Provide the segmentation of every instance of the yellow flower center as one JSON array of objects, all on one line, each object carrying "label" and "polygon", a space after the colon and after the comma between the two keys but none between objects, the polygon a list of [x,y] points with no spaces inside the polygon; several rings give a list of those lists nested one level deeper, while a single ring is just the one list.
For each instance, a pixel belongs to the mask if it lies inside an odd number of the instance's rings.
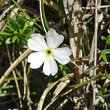
[{"label": "yellow flower center", "polygon": [[51,48],[49,48],[45,50],[45,54],[48,56],[51,56],[53,52]]}]

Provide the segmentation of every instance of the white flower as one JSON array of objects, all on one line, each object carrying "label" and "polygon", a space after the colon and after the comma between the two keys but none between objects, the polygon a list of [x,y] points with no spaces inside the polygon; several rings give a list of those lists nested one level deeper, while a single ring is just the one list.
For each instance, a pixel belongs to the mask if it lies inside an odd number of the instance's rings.
[{"label": "white flower", "polygon": [[43,72],[47,75],[54,75],[58,72],[58,68],[55,60],[56,60],[60,63],[64,65],[68,63],[70,60],[71,50],[69,48],[65,47],[61,48],[56,48],[63,42],[64,38],[63,36],[58,34],[55,30],[51,29],[47,32],[46,37],[47,44],[45,41],[42,35],[40,34],[35,33],[31,35],[32,38],[28,40],[28,47],[36,52],[30,54],[28,57],[28,61],[30,64],[30,68],[36,69],[39,68],[44,62],[43,68]]}]

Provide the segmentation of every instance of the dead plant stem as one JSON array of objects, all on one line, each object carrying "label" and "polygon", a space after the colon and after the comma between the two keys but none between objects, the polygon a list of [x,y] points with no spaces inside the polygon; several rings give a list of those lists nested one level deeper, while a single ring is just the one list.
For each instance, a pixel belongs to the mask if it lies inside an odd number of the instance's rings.
[{"label": "dead plant stem", "polygon": [[15,60],[12,65],[8,68],[4,74],[0,79],[0,87],[2,85],[5,79],[6,78],[7,78],[15,67],[25,58],[32,52],[32,50],[28,48],[22,55],[18,57],[19,58]]}]

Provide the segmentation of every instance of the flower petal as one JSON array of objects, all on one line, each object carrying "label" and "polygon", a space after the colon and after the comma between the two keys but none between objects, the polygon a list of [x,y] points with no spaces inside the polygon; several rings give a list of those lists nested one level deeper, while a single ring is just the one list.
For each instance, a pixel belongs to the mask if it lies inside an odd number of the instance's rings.
[{"label": "flower petal", "polygon": [[70,59],[69,55],[70,56],[72,54],[71,49],[70,49],[66,47],[62,48],[58,48],[53,50],[53,57],[60,63],[64,65],[68,63],[69,63]]},{"label": "flower petal", "polygon": [[60,35],[57,33],[56,32],[54,29],[50,29],[46,35],[47,43],[48,47],[52,48],[56,48],[63,42],[64,38],[64,36],[62,35]]},{"label": "flower petal", "polygon": [[44,52],[34,52],[36,53],[31,53],[28,57],[28,62],[31,63],[30,66],[30,68],[37,69],[38,68],[44,63],[46,56]]},{"label": "flower petal", "polygon": [[31,34],[32,39],[29,39],[28,42],[28,47],[33,50],[36,51],[45,51],[43,50],[47,49],[47,45],[42,35],[41,34],[33,33],[35,34]]},{"label": "flower petal", "polygon": [[49,76],[51,73],[51,75],[55,75],[58,71],[58,68],[56,63],[52,56],[47,56],[45,62],[44,63],[43,70],[45,74]]}]

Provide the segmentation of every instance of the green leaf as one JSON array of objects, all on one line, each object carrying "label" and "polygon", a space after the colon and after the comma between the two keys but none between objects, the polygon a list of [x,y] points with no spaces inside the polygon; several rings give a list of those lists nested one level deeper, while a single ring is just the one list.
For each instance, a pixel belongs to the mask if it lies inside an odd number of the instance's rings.
[{"label": "green leaf", "polygon": [[13,35],[20,33],[18,31],[14,31]]},{"label": "green leaf", "polygon": [[26,35],[30,35],[32,32],[30,28],[26,28],[24,31],[25,36]]},{"label": "green leaf", "polygon": [[107,12],[105,15],[106,18],[110,18],[110,16]]},{"label": "green leaf", "polygon": [[107,40],[106,41],[109,46],[110,44],[110,34],[108,37],[107,35]]},{"label": "green leaf", "polygon": [[[33,22],[39,29],[43,30],[43,28],[35,21],[25,12],[15,0],[12,0],[12,1],[19,9],[20,10],[22,11],[24,15],[28,17],[32,22],[33,20]],[[36,28],[35,29],[36,31],[40,31]]]},{"label": "green leaf", "polygon": [[110,49],[105,49],[106,54],[110,54]]},{"label": "green leaf", "polygon": [[11,30],[11,31],[15,31],[15,30],[12,26],[8,25],[7,24],[7,28]]},{"label": "green leaf", "polygon": [[14,19],[9,17],[7,19],[7,23],[6,21],[7,26],[5,31],[1,31],[0,34],[3,35],[4,35],[4,40],[6,44],[10,44],[15,42],[16,40],[17,43],[21,43],[26,44],[27,43],[27,39],[31,38],[30,37],[30,35],[33,31],[34,27],[31,25],[33,25],[31,20],[31,24],[30,21],[27,21],[25,16],[23,15],[17,15],[17,17],[15,21]]},{"label": "green leaf", "polygon": [[12,37],[12,43],[14,43],[18,38],[18,36],[16,35]]},{"label": "green leaf", "polygon": [[14,34],[4,31],[0,31],[0,32],[1,35],[10,36]]},{"label": "green leaf", "polygon": [[110,49],[106,49],[101,51],[101,55],[103,59],[106,63],[108,63],[107,59],[106,54],[110,54]]},{"label": "green leaf", "polygon": [[18,15],[17,19],[18,23],[22,23],[20,24],[25,23],[25,16],[21,15]]},{"label": "green leaf", "polygon": [[108,62],[107,59],[105,50],[102,50],[101,54],[103,59],[106,63]]},{"label": "green leaf", "polygon": [[9,89],[15,87],[12,85],[7,85],[9,86],[0,87],[0,90],[5,89]]},{"label": "green leaf", "polygon": [[19,24],[17,23],[18,22],[13,19],[9,17],[8,18],[7,25],[9,25],[9,26],[14,28],[16,31],[19,27]]},{"label": "green leaf", "polygon": [[25,16],[21,15],[20,14],[17,18],[17,21],[19,25],[20,29],[23,29],[26,21]]},{"label": "green leaf", "polygon": [[106,40],[105,36],[102,35],[101,38],[102,40]]}]

